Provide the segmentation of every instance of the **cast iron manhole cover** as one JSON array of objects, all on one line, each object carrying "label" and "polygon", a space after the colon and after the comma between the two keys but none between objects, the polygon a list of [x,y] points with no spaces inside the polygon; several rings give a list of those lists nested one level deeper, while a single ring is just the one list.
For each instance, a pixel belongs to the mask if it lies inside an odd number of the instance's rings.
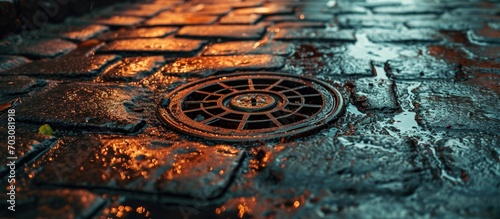
[{"label": "cast iron manhole cover", "polygon": [[340,93],[333,87],[323,82],[311,78],[275,73],[244,73],[213,77],[200,80],[184,85],[168,93],[158,109],[159,118],[167,124],[187,134],[212,139],[230,141],[244,141],[295,136],[317,129],[338,117],[343,108],[343,99]]}]

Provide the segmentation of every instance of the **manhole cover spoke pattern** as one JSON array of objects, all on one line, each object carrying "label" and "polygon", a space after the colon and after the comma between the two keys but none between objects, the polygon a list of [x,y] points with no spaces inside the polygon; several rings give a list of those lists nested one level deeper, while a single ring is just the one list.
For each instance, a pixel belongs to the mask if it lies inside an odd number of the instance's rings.
[{"label": "manhole cover spoke pattern", "polygon": [[206,138],[229,141],[241,141],[278,138],[298,135],[318,128],[337,118],[343,109],[343,99],[339,92],[331,86],[315,79],[277,73],[245,73],[207,78],[184,85],[170,92],[164,98],[169,101],[161,101],[169,103],[158,107],[158,115],[163,122],[185,133]]}]

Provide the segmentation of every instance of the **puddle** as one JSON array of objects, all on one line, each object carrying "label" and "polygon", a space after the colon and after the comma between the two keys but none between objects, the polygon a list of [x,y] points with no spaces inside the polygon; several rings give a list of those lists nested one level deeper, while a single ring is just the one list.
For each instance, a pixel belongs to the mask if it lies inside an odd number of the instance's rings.
[{"label": "puddle", "polygon": [[392,45],[388,46],[384,46],[383,44],[375,44],[371,42],[368,38],[366,33],[356,33],[356,39],[357,39],[356,43],[348,46],[348,50],[347,54],[350,56],[362,59],[366,59],[380,62],[384,62],[391,59],[396,59],[402,56],[407,56],[412,57],[418,55],[418,50],[410,50],[401,46]]}]

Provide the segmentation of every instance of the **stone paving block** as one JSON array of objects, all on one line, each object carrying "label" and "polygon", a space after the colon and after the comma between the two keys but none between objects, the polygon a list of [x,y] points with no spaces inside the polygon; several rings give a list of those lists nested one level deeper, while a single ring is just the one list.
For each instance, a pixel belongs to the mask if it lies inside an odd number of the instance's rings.
[{"label": "stone paving block", "polygon": [[39,86],[43,86],[46,82],[42,80],[38,80],[24,76],[8,76],[4,77],[0,77],[0,90],[1,91],[0,96],[1,97],[5,95],[9,95],[26,93],[32,90],[33,87]]},{"label": "stone paving block", "polygon": [[200,15],[221,15],[229,13],[232,9],[230,5],[226,4],[220,4],[216,3],[214,4],[198,3],[195,2],[191,3],[187,3],[181,4],[174,9],[173,10],[174,12],[179,13],[194,13]]},{"label": "stone paving block", "polygon": [[105,66],[115,61],[118,57],[114,55],[95,55],[97,56],[83,57],[73,57],[75,56],[61,58],[52,60],[41,60],[32,62],[11,70],[3,72],[0,72],[0,75],[23,75],[46,78],[71,78],[90,77],[98,75]]},{"label": "stone paving block", "polygon": [[[49,124],[53,129],[61,131],[65,129],[80,131],[87,130],[101,132],[115,132],[134,133],[141,129],[145,124],[144,120],[140,118],[137,114],[128,108],[128,102],[133,102],[140,97],[142,91],[137,88],[114,85],[106,86],[95,84],[86,83],[76,84],[61,84],[23,101],[16,109],[16,120],[26,122],[40,124]],[[49,106],[45,103],[51,103]]]},{"label": "stone paving block", "polygon": [[214,38],[226,39],[245,40],[255,40],[261,38],[265,32],[265,28],[260,26],[240,25],[200,25],[196,26],[186,26],[180,29],[177,34],[178,37],[203,38],[201,39]]},{"label": "stone paving block", "polygon": [[331,24],[326,24],[322,22],[278,22],[272,27],[277,28],[289,29],[312,28],[326,28],[324,27]]},{"label": "stone paving block", "polygon": [[[248,8],[261,6],[264,4],[264,0],[247,0],[245,1],[230,1],[225,4],[227,4],[233,8]],[[217,1],[215,2],[219,2],[221,1]],[[203,0],[200,1],[203,2]]]},{"label": "stone paving block", "polygon": [[264,55],[237,55],[235,56],[208,56],[200,57],[182,58],[168,64],[159,71],[166,75],[171,75],[198,76],[207,76],[219,72],[227,72],[247,70],[247,71],[252,70],[278,69],[283,67],[285,62],[285,58],[280,56]]},{"label": "stone paving block", "polygon": [[109,17],[98,17],[94,18],[88,22],[97,24],[108,25],[108,26],[123,27],[134,26],[143,22],[144,18],[132,16],[113,16]]},{"label": "stone paving block", "polygon": [[[57,142],[57,138],[52,136],[38,134],[37,131],[32,131],[27,128],[23,127],[23,124],[16,123],[16,133],[15,154],[8,154],[8,149],[7,144],[3,144],[1,149],[5,152],[5,156],[0,157],[0,162],[7,164],[11,161],[15,162],[17,170],[18,171],[26,164],[34,160],[39,156],[44,153],[50,148]],[[7,131],[7,125],[3,126],[0,126],[0,133],[2,133],[0,139],[4,142],[8,142]],[[0,168],[0,178],[1,178],[9,174],[10,167],[3,164]],[[4,116],[0,116],[3,121],[7,121],[7,118]],[[17,157],[17,159],[10,159],[7,157]]]},{"label": "stone paving block", "polygon": [[96,136],[85,136],[77,138],[67,139],[53,152],[53,159],[46,155],[40,163],[45,167],[34,179],[39,183],[45,185],[52,185],[59,186],[63,185],[83,187],[91,189],[98,187],[105,190],[126,191],[136,193],[135,197],[141,196],[148,201],[148,194],[182,197],[190,200],[194,197],[206,200],[220,196],[231,181],[231,177],[237,169],[243,157],[242,151],[227,145],[208,146],[200,143],[180,141],[173,142],[159,139],[126,137],[120,138],[104,138]]},{"label": "stone paving block", "polygon": [[266,17],[265,21],[279,22],[282,21],[315,21],[328,22],[333,21],[333,15],[331,14],[323,14],[319,13],[315,14],[309,13],[297,13],[299,14],[291,15],[282,15],[270,16]]},{"label": "stone paving block", "polygon": [[490,22],[488,24],[489,28],[493,29],[500,30],[500,23]]},{"label": "stone paving block", "polygon": [[271,4],[259,7],[245,8],[244,8],[233,10],[232,13],[237,14],[255,14],[266,15],[285,14],[289,14],[293,13],[293,9],[294,8],[281,5]]},{"label": "stone paving block", "polygon": [[332,14],[336,15],[347,14],[367,14],[369,10],[367,8],[359,6],[351,5],[347,4],[337,5],[334,7],[324,7],[327,5],[322,4],[318,6],[316,5],[311,6],[305,5],[297,8],[297,11],[301,12],[318,13]]},{"label": "stone paving block", "polygon": [[438,42],[444,39],[442,35],[438,31],[430,29],[412,29],[410,30],[379,30],[371,31],[367,34],[370,41],[378,43],[401,43],[422,42]]},{"label": "stone paving block", "polygon": [[114,15],[123,16],[132,16],[143,17],[147,18],[152,17],[156,15],[162,11],[168,9],[168,5],[167,8],[163,7],[164,8],[157,7],[159,8],[147,7],[133,7],[129,8],[119,9],[119,11],[114,11],[113,13]]},{"label": "stone paving block", "polygon": [[439,6],[430,4],[426,5],[425,4],[423,5],[412,5],[398,6],[380,7],[374,8],[372,11],[377,14],[387,14],[404,15],[425,14],[440,14],[444,12],[444,8],[440,7]]},{"label": "stone paving block", "polygon": [[493,15],[498,14],[498,8],[493,8],[485,7],[483,8],[458,8],[451,11],[451,12],[449,13],[463,16],[478,15]]},{"label": "stone paving block", "polygon": [[76,48],[76,44],[65,40],[59,39],[42,39],[38,40],[30,41],[25,40],[21,40],[20,43],[9,41],[0,42],[0,54],[21,55],[37,58],[51,58],[62,55]]},{"label": "stone paving block", "polygon": [[356,41],[353,30],[334,30],[330,31],[325,29],[319,29],[307,28],[305,29],[281,29],[275,34],[275,39],[280,40],[310,40],[333,41],[345,41],[352,42]]},{"label": "stone paving block", "polygon": [[16,198],[16,209],[15,213],[7,209],[6,203],[2,203],[1,206],[0,214],[7,217],[24,218],[51,218],[55,219],[74,218],[90,218],[101,208],[105,206],[106,201],[98,195],[84,190],[76,189],[68,189],[60,188],[58,189],[43,189],[23,191],[18,194]]},{"label": "stone paving block", "polygon": [[370,76],[374,76],[374,73],[372,69],[372,65],[370,60],[364,59],[359,59],[351,57],[334,57],[327,61],[326,67],[329,71],[324,74],[331,75],[353,75]]},{"label": "stone paving block", "polygon": [[261,15],[251,14],[243,15],[239,15],[230,14],[223,16],[219,21],[220,24],[230,24],[245,25],[249,25],[254,24],[259,20],[261,19]]},{"label": "stone paving block", "polygon": [[94,55],[95,55],[96,51],[106,44],[105,43],[99,40],[94,39],[90,40],[89,40],[78,43],[77,48],[66,54],[62,57],[60,58],[73,57],[90,57]]},{"label": "stone paving block", "polygon": [[288,59],[284,70],[289,72],[312,76],[360,76],[365,77],[376,76],[372,69],[371,60],[363,58],[354,57],[345,53],[346,48],[333,43],[326,43],[301,43],[296,46],[294,55]]},{"label": "stone paving block", "polygon": [[443,30],[462,31],[478,28],[482,27],[482,26],[481,22],[467,21],[461,21],[457,22],[457,20],[417,20],[413,21],[410,21],[406,23],[407,26],[411,28],[427,28]]},{"label": "stone paving block", "polygon": [[178,29],[174,27],[152,27],[150,28],[125,29],[121,29],[114,31],[108,32],[98,35],[97,39],[104,41],[109,41],[125,39],[146,38],[157,38],[164,37],[173,33],[177,31]]},{"label": "stone paving block", "polygon": [[179,56],[190,55],[194,54],[199,50],[200,50],[205,43],[204,41],[196,40],[185,39],[167,38],[150,38],[148,39],[134,39],[120,40],[114,41],[108,44],[100,50],[101,52],[112,53],[156,53],[160,53],[169,56],[174,56],[181,55]]},{"label": "stone paving block", "polygon": [[418,121],[426,127],[437,129],[443,129],[447,128],[455,130],[480,131],[494,133],[498,133],[500,129],[498,125],[500,121],[500,115],[498,114],[500,107],[495,100],[500,99],[499,94],[489,90],[478,87],[461,84],[442,81],[429,81],[418,87],[418,91],[416,92],[417,114]]},{"label": "stone paving block", "polygon": [[481,59],[487,59],[500,60],[500,46],[497,46],[490,45],[486,46],[468,46],[464,48],[467,51],[473,54],[474,56],[474,58]]},{"label": "stone paving block", "polygon": [[374,193],[379,194],[390,194],[394,196],[402,196],[413,193],[419,186],[426,170],[422,169],[423,164],[413,156],[417,152],[412,152],[410,143],[404,140],[388,136],[348,136],[340,137],[326,136],[312,141],[291,143],[280,147],[281,151],[276,151],[267,166],[269,170],[264,173],[269,174],[268,179],[276,179],[268,182],[274,184],[273,189],[285,191],[289,188],[293,188],[296,192],[302,190],[317,191],[327,189],[334,193],[343,193],[351,191],[360,194]]},{"label": "stone paving block", "polygon": [[0,72],[3,71],[4,71],[17,67],[26,63],[32,62],[30,60],[24,57],[20,56],[14,56],[4,55],[0,55]]},{"label": "stone paving block", "polygon": [[458,69],[458,64],[452,63],[448,63],[447,61],[430,57],[422,56],[414,58],[408,58],[397,60],[391,60],[387,61],[386,67],[390,76],[399,79],[437,79],[454,78]]},{"label": "stone paving block", "polygon": [[406,22],[418,20],[434,20],[438,18],[437,15],[381,15],[383,14],[377,15],[368,15],[350,14],[348,15],[342,15],[338,16],[338,21],[340,26],[348,28],[373,27],[385,28],[389,28],[393,29],[395,27],[402,25]]},{"label": "stone paving block", "polygon": [[72,25],[71,26],[65,25],[60,26],[52,26],[45,32],[41,34],[53,37],[58,37],[64,39],[76,41],[84,41],[94,37],[110,29],[106,26],[100,25],[86,25],[82,26]]},{"label": "stone paving block", "polygon": [[364,78],[355,80],[355,85],[354,100],[357,105],[363,110],[372,111],[395,112],[399,110],[400,108],[397,102],[396,96],[394,90],[395,85],[392,81],[387,79],[373,78]]},{"label": "stone paving block", "polygon": [[484,27],[486,28],[472,30],[469,36],[470,36],[472,40],[487,43],[500,43],[500,30],[488,28],[489,27]]},{"label": "stone paving block", "polygon": [[243,42],[230,42],[218,43],[210,45],[203,53],[203,55],[214,55],[218,56],[223,55],[232,55],[255,54],[261,54],[282,55],[286,56],[292,54],[294,51],[293,44],[289,43],[279,42],[270,42],[248,41]]},{"label": "stone paving block", "polygon": [[217,16],[209,15],[199,15],[195,13],[180,13],[164,12],[159,15],[144,22],[143,26],[173,26],[194,25],[211,24],[215,22],[218,18]]},{"label": "stone paving block", "polygon": [[466,188],[461,189],[481,195],[491,194],[500,195],[500,191],[493,189],[499,185],[497,180],[500,176],[500,167],[498,163],[500,160],[500,148],[497,146],[500,145],[500,135],[497,133],[492,134],[480,133],[462,133],[445,137],[434,142],[435,148],[433,152],[438,159],[436,160],[435,167],[441,170],[440,177],[444,180],[466,185]]},{"label": "stone paving block", "polygon": [[164,58],[161,56],[148,56],[146,57],[131,57],[125,58],[108,67],[104,72],[102,78],[107,81],[136,81],[140,80],[144,77],[153,73],[157,67],[165,62]]}]

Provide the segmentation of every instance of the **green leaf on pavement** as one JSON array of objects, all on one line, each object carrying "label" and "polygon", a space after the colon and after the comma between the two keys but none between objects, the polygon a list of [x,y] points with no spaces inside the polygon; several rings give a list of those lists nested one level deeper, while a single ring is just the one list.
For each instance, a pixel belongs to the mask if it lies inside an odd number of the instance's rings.
[{"label": "green leaf on pavement", "polygon": [[39,130],[39,134],[48,135],[53,136],[53,131],[51,127],[47,124],[45,124],[41,126],[38,130]]}]

